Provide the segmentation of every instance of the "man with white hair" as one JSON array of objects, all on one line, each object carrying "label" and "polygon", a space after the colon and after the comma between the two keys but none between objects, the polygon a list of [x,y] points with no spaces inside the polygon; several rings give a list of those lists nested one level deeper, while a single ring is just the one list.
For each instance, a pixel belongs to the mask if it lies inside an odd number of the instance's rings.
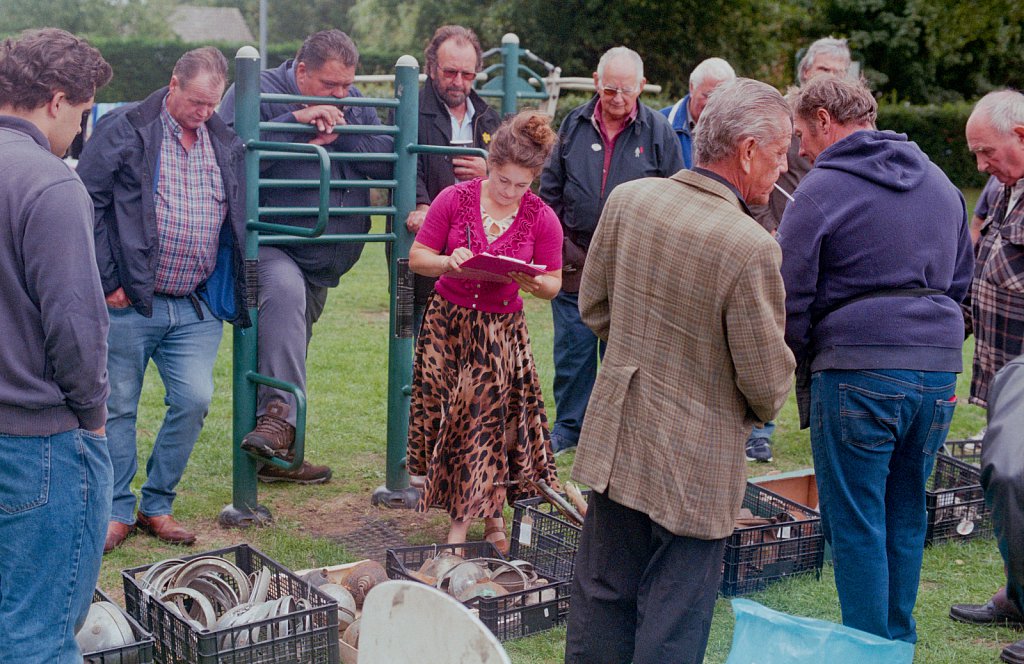
[{"label": "man with white hair", "polygon": [[559,144],[541,175],[539,194],[559,216],[564,233],[562,289],[552,302],[555,371],[554,392],[557,415],[552,431],[552,448],[557,453],[576,447],[598,366],[599,344],[597,337],[581,322],[577,300],[580,280],[590,242],[607,197],[619,184],[643,177],[667,177],[684,167],[678,144],[665,117],[638,101],[645,82],[642,59],[636,52],[624,46],[609,49],[601,58],[593,78],[596,96],[569,113],[559,128]]},{"label": "man with white hair", "polygon": [[967,123],[966,134],[969,147],[976,158],[978,169],[995,177],[1004,186],[980,231],[975,274],[971,294],[971,315],[975,342],[970,402],[986,408],[989,385],[994,374],[1010,360],[1024,353],[1024,206],[1020,203],[1024,190],[1024,95],[1010,89],[987,94],[978,102]]},{"label": "man with white hair", "polygon": [[665,108],[660,111],[668,120],[678,137],[686,169],[692,168],[692,135],[694,127],[707,103],[711,92],[722,83],[734,80],[737,76],[731,65],[722,58],[714,57],[704,60],[696,66],[689,76],[688,94],[673,105]]},{"label": "man with white hair", "polygon": [[567,664],[682,664],[703,662],[713,609],[722,574],[722,556],[743,499],[746,475],[742,444],[752,424],[773,419],[788,397],[795,362],[783,339],[784,290],[780,274],[781,253],[778,244],[750,218],[747,202],[765,202],[784,164],[792,130],[790,110],[777,90],[755,80],[737,79],[716,89],[695,128],[695,169],[679,171],[670,178],[644,178],[619,186],[610,196],[592,242],[579,297],[581,319],[609,345],[594,389],[572,475],[593,488],[575,563],[565,660]]},{"label": "man with white hair", "polygon": [[810,427],[823,530],[832,547],[836,582],[844,624],[889,639],[916,642],[916,628],[912,613],[917,596],[926,529],[925,490],[938,448],[944,443],[956,404],[956,373],[962,371],[963,319],[960,306],[967,292],[974,263],[964,197],[935,164],[903,134],[876,130],[877,103],[868,89],[858,82],[832,76],[816,76],[793,95],[794,123],[802,153],[814,166],[799,185],[778,229],[786,294],[786,340],[799,362],[810,371],[809,418],[801,411],[801,427]]},{"label": "man with white hair", "polygon": [[[1020,461],[1020,398],[1024,382],[1020,356],[1024,353],[1024,174],[1024,96],[1015,90],[991,92],[979,101],[967,122],[966,133],[969,146],[976,158],[978,169],[995,177],[1003,187],[982,226],[971,296],[971,310],[975,339],[974,369],[970,397],[973,403],[988,408],[988,426],[983,443],[982,480],[987,502],[993,506],[993,520],[1000,550],[1006,566],[1007,582],[985,605],[953,605],[949,617],[961,622],[986,625],[1006,625],[1024,629],[1024,469]],[[1024,664],[1024,639],[1004,648],[999,659],[1012,664]]]},{"label": "man with white hair", "polygon": [[830,36],[816,40],[807,50],[798,65],[798,79],[801,85],[817,75],[825,74],[834,76],[843,77],[848,76],[852,63],[852,59],[847,40],[835,38]]}]

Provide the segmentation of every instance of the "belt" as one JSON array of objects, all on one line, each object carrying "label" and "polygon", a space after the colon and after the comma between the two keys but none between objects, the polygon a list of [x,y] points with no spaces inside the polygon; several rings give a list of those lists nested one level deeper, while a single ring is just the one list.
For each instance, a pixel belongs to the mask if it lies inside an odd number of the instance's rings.
[{"label": "belt", "polygon": [[185,295],[175,295],[156,291],[154,295],[170,299],[188,299],[191,303],[198,316],[199,320],[206,320],[202,310],[201,301],[198,295],[193,292]]}]

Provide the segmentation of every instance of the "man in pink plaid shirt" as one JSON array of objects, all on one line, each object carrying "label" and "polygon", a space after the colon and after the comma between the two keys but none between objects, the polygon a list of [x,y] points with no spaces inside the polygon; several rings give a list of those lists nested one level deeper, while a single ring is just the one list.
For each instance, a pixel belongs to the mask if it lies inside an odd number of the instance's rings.
[{"label": "man in pink plaid shirt", "polygon": [[[107,431],[114,474],[113,505],[105,543],[105,553],[120,545],[136,527],[166,542],[193,545],[197,536],[174,519],[171,511],[176,489],[203,424],[214,389],[212,372],[225,320],[248,326],[244,297],[243,239],[244,235],[244,151],[238,137],[214,112],[227,83],[227,61],[218,50],[208,47],[187,52],[176,64],[169,84],[141,102],[122,107],[102,118],[83,152],[78,170],[94,202],[97,258],[110,318],[108,370],[112,387],[108,405]],[[167,411],[146,464],[147,475],[138,505],[130,486],[137,470],[136,419],[145,371],[152,358],[165,386]]]}]

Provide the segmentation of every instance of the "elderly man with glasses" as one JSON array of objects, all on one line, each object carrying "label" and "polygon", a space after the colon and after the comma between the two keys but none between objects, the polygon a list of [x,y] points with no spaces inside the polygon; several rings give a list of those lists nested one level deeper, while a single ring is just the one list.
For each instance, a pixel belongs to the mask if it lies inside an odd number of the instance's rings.
[{"label": "elderly man with glasses", "polygon": [[679,143],[666,117],[638,101],[645,82],[642,60],[636,52],[626,47],[611,48],[603,55],[593,76],[596,94],[594,98],[570,112],[560,126],[558,147],[541,176],[540,195],[559,216],[564,232],[562,289],[553,301],[555,379],[554,392],[557,416],[552,432],[552,448],[557,453],[576,446],[598,367],[598,339],[581,320],[578,305],[579,284],[588,249],[606,200],[615,187],[623,183],[645,177],[668,177],[685,167]]}]

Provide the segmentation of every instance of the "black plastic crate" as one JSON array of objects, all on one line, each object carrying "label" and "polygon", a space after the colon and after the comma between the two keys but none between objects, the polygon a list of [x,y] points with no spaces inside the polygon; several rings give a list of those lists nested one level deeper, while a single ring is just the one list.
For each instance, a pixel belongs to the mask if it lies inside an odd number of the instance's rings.
[{"label": "black plastic crate", "polygon": [[[137,581],[152,565],[122,570],[126,607],[129,613],[154,635],[155,664],[339,664],[340,659],[336,602],[308,585],[289,570],[250,546],[242,545],[189,556],[182,560],[211,555],[226,558],[247,574],[257,573],[267,566],[274,571],[267,596],[268,601],[288,595],[309,600],[313,608],[297,610],[284,616],[211,631],[197,629],[139,586]],[[273,624],[280,624],[285,620],[289,621],[287,632],[261,641],[261,628],[269,632]]]},{"label": "black plastic crate", "polygon": [[815,511],[748,481],[742,505],[756,517],[777,520],[770,524],[736,528],[726,542],[720,591],[724,596],[737,596],[759,591],[775,580],[793,575],[812,572],[820,573],[824,556],[824,538],[819,514]]},{"label": "black plastic crate", "polygon": [[[581,527],[568,520],[552,505],[542,498],[536,497],[515,502],[509,558],[529,561],[538,572],[553,578],[569,581],[573,579],[575,558],[581,535]],[[584,495],[589,498],[589,490]]]},{"label": "black plastic crate", "polygon": [[[154,660],[154,638],[133,618],[118,606],[119,610],[128,622],[136,639],[135,643],[129,644],[124,646],[97,651],[83,653],[84,664],[152,664]],[[98,588],[94,590],[93,603],[102,601],[109,602],[116,605],[103,591]]]},{"label": "black plastic crate", "polygon": [[990,508],[985,504],[983,491],[980,482],[981,473],[980,468],[945,454],[937,454],[933,475],[929,480],[926,495],[927,521],[926,544],[935,544],[947,541],[961,541],[994,536]]},{"label": "black plastic crate", "polygon": [[944,446],[945,453],[955,458],[975,466],[981,467],[982,440],[974,439],[965,439],[963,440],[949,440],[945,441]]},{"label": "black plastic crate", "polygon": [[[513,592],[501,597],[474,599],[464,603],[468,608],[477,609],[479,620],[501,641],[519,638],[547,630],[564,623],[568,616],[570,584],[564,580],[554,579],[537,569],[539,575],[550,583],[541,588]],[[463,558],[503,558],[490,542],[468,542],[461,544],[441,544],[391,549],[386,551],[386,569],[388,578],[421,581],[408,573],[418,569],[428,559],[440,552],[461,549]]]}]

